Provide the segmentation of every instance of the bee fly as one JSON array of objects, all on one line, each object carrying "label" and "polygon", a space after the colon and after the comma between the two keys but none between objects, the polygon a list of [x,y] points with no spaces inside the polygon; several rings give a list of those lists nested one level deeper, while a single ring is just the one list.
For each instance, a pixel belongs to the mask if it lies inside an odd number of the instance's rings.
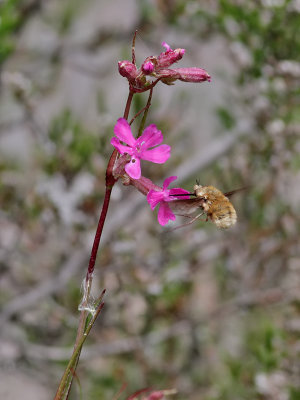
[{"label": "bee fly", "polygon": [[[235,224],[237,220],[237,215],[235,210],[228,198],[235,193],[245,189],[245,188],[238,189],[224,194],[219,190],[213,186],[202,186],[197,183],[194,187],[194,192],[188,195],[193,196],[196,198],[186,199],[178,199],[169,203],[170,206],[175,213],[183,213],[177,215],[180,215],[191,218],[186,214],[191,214],[199,208],[203,210],[201,213],[194,217],[187,223],[179,227],[181,227],[190,224],[197,220],[201,215],[206,214],[206,222],[209,218],[219,228],[224,229],[228,228]],[[172,196],[179,196],[175,194]],[[180,196],[185,196],[181,194]]]}]

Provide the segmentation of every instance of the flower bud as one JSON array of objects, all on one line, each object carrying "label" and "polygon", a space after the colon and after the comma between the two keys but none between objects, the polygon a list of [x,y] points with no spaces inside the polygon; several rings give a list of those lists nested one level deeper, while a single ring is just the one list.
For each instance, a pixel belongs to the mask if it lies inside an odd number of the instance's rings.
[{"label": "flower bud", "polygon": [[129,81],[130,90],[133,92],[138,93],[144,92],[144,91],[148,90],[151,83],[147,81],[145,74],[132,63],[127,60],[123,60],[125,61],[119,61],[118,64],[119,73]]},{"label": "flower bud", "polygon": [[178,76],[177,80],[178,79],[185,82],[190,82],[197,83],[207,81],[211,82],[211,78],[209,74],[203,69],[194,67],[189,67],[191,68],[178,68],[173,69],[173,73],[174,71]]},{"label": "flower bud", "polygon": [[162,391],[154,391],[156,392],[152,392],[148,397],[147,400],[159,400],[163,399],[164,395],[164,392]]},{"label": "flower bud", "polygon": [[174,81],[175,81],[180,78],[180,74],[171,69],[162,69],[157,73],[156,74],[157,78],[160,78],[161,82],[162,82],[168,85],[172,85]]},{"label": "flower bud", "polygon": [[156,70],[163,68],[167,68],[171,65],[180,60],[183,56],[185,52],[185,49],[177,48],[179,49],[172,50],[169,45],[164,46],[167,48],[166,52],[161,52],[157,59],[157,63]]},{"label": "flower bud", "polygon": [[154,67],[154,62],[147,59],[146,59],[142,65],[141,68],[144,74],[147,75],[151,74],[154,70],[155,66]]},{"label": "flower bud", "polygon": [[134,81],[137,77],[139,72],[134,64],[127,60],[123,60],[125,61],[119,61],[118,64],[119,73],[124,77],[126,77],[129,81],[130,82]]}]

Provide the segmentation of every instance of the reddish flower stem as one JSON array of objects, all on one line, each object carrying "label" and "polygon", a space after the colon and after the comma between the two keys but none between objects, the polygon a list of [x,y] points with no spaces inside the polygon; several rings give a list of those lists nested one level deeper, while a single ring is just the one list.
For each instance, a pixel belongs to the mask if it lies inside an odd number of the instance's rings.
[{"label": "reddish flower stem", "polygon": [[[113,175],[113,168],[118,155],[117,150],[114,150],[107,165],[106,174],[106,187],[104,200],[95,235],[92,249],[85,281],[84,298],[81,304],[81,310],[74,349],[75,352],[82,339],[84,332],[88,312],[85,308],[89,302],[90,292],[92,284],[93,274],[101,237],[110,201],[111,192],[116,180]],[[124,112],[124,117],[127,121],[129,114],[130,108],[134,92],[130,91],[128,97]],[[67,392],[67,399],[69,395],[73,379],[71,378]],[[80,354],[79,352],[77,361],[73,373],[75,373]],[[55,399],[60,399],[60,395],[58,393]]]},{"label": "reddish flower stem", "polygon": [[[113,175],[113,169],[116,159],[118,155],[118,151],[115,149],[112,154],[108,163],[106,171],[106,188],[104,200],[96,232],[92,249],[86,279],[93,273],[98,250],[101,237],[109,205],[110,201],[111,192],[116,180]],[[133,92],[130,91],[128,97],[126,105],[124,112],[124,117],[127,121],[128,117],[130,108],[133,96]]]}]

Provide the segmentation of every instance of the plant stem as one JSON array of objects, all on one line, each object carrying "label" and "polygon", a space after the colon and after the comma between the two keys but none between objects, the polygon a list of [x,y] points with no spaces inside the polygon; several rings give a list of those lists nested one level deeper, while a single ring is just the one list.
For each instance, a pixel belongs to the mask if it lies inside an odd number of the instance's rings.
[{"label": "plant stem", "polygon": [[153,92],[153,87],[152,87],[149,94],[147,103],[144,109],[144,114],[142,119],[140,125],[137,137],[141,136],[142,132],[144,128],[145,124],[149,109],[151,105],[152,96]]},{"label": "plant stem", "polygon": [[[118,153],[116,149],[115,149],[112,154],[108,163],[106,171],[106,185],[104,201],[102,207],[101,213],[100,215],[91,253],[85,282],[86,288],[86,297],[85,299],[86,305],[88,304],[90,292],[92,284],[93,274],[101,237],[110,201],[111,192],[116,180],[113,175],[113,169]],[[76,346],[80,340],[84,330],[87,312],[84,308],[84,304],[82,304],[83,310],[81,312],[75,345]],[[134,92],[129,91],[129,93],[124,112],[124,118],[128,119],[131,104]]]},{"label": "plant stem", "polygon": [[[81,303],[81,310],[77,332],[73,353],[71,360],[73,360],[71,364],[69,363],[62,378],[57,392],[54,400],[68,399],[74,376],[79,359],[82,345],[80,345],[84,336],[87,316],[89,312],[87,309],[90,299],[90,291],[92,286],[93,274],[101,237],[109,206],[112,189],[116,181],[113,175],[113,168],[118,155],[116,148],[112,154],[108,163],[106,171],[106,187],[104,200],[95,235],[85,280],[84,297]],[[129,93],[124,112],[124,119],[128,119],[130,109],[134,93],[130,90]]]},{"label": "plant stem", "polygon": [[70,359],[67,367],[60,382],[56,395],[54,399],[55,400],[67,399],[69,395],[71,387],[80,355],[82,347],[90,331],[96,320],[105,303],[101,302],[105,291],[103,291],[99,299],[98,305],[95,314],[89,323],[82,336],[77,346],[75,346],[73,353]]}]

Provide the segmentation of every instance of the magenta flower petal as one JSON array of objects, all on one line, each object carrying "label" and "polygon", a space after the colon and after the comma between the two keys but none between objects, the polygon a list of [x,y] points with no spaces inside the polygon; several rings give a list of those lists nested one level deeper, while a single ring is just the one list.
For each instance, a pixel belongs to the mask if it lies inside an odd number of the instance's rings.
[{"label": "magenta flower petal", "polygon": [[189,198],[189,192],[183,189],[179,188],[168,189],[169,184],[178,178],[175,175],[170,177],[166,178],[163,184],[163,189],[155,191],[156,190],[150,190],[147,196],[147,200],[152,210],[160,203],[158,214],[158,220],[160,224],[164,226],[170,220],[175,221],[176,217],[170,207],[169,203],[177,199],[175,196],[170,196],[170,194],[188,194],[185,198]]},{"label": "magenta flower petal", "polygon": [[147,195],[147,200],[152,210],[154,210],[154,209],[158,203],[164,200],[164,193],[165,192],[161,191],[150,190]]},{"label": "magenta flower petal", "polygon": [[145,128],[145,129],[142,134],[137,140],[137,145],[142,146],[145,150],[152,147],[160,144],[163,140],[163,136],[160,130],[157,129],[156,125],[152,124]]},{"label": "magenta flower petal", "polygon": [[136,141],[132,134],[130,126],[127,121],[123,118],[119,118],[114,128],[114,132],[115,134],[119,139],[127,144],[132,147],[135,145]]},{"label": "magenta flower petal", "polygon": [[142,152],[141,158],[155,163],[161,164],[165,162],[169,159],[170,155],[171,147],[168,145],[162,145],[150,150],[146,150]]},{"label": "magenta flower petal", "polygon": [[165,47],[167,53],[168,52],[171,50],[172,50],[170,46],[164,41],[160,44],[164,47]]},{"label": "magenta flower petal", "polygon": [[176,218],[174,214],[171,210],[167,203],[163,202],[160,205],[158,213],[158,220],[159,224],[163,226],[167,224],[169,220],[170,220],[174,221]]},{"label": "magenta flower petal", "polygon": [[133,154],[132,148],[128,146],[124,145],[122,145],[118,139],[114,137],[111,139],[111,143],[120,153],[121,154],[127,153],[131,155]]},{"label": "magenta flower petal", "polygon": [[141,170],[140,163],[140,159],[132,157],[130,161],[130,162],[125,165],[125,170],[128,175],[133,179],[139,179],[141,176]]},{"label": "magenta flower petal", "polygon": [[187,190],[179,188],[173,188],[169,190],[169,195],[172,195],[171,198],[174,200],[178,199],[175,197],[177,196],[173,196],[173,195],[180,194],[187,194],[187,196],[179,196],[180,199],[189,199],[190,197],[189,192]]},{"label": "magenta flower petal", "polygon": [[166,178],[163,183],[163,188],[165,191],[170,184],[172,182],[177,179],[177,176],[171,176],[167,178]]},{"label": "magenta flower petal", "polygon": [[[142,135],[136,140],[133,136],[129,124],[124,118],[119,118],[114,128],[114,132],[117,137],[113,137],[111,140],[111,144],[122,154],[128,153],[131,157],[130,162],[125,166],[125,170],[132,179],[139,179],[141,176],[141,171],[140,160],[146,160],[160,164],[165,162],[170,156],[171,147],[165,144],[161,145],[160,144],[163,140],[163,135],[154,124],[146,127]],[[126,143],[127,145],[122,144],[122,142]]]}]

